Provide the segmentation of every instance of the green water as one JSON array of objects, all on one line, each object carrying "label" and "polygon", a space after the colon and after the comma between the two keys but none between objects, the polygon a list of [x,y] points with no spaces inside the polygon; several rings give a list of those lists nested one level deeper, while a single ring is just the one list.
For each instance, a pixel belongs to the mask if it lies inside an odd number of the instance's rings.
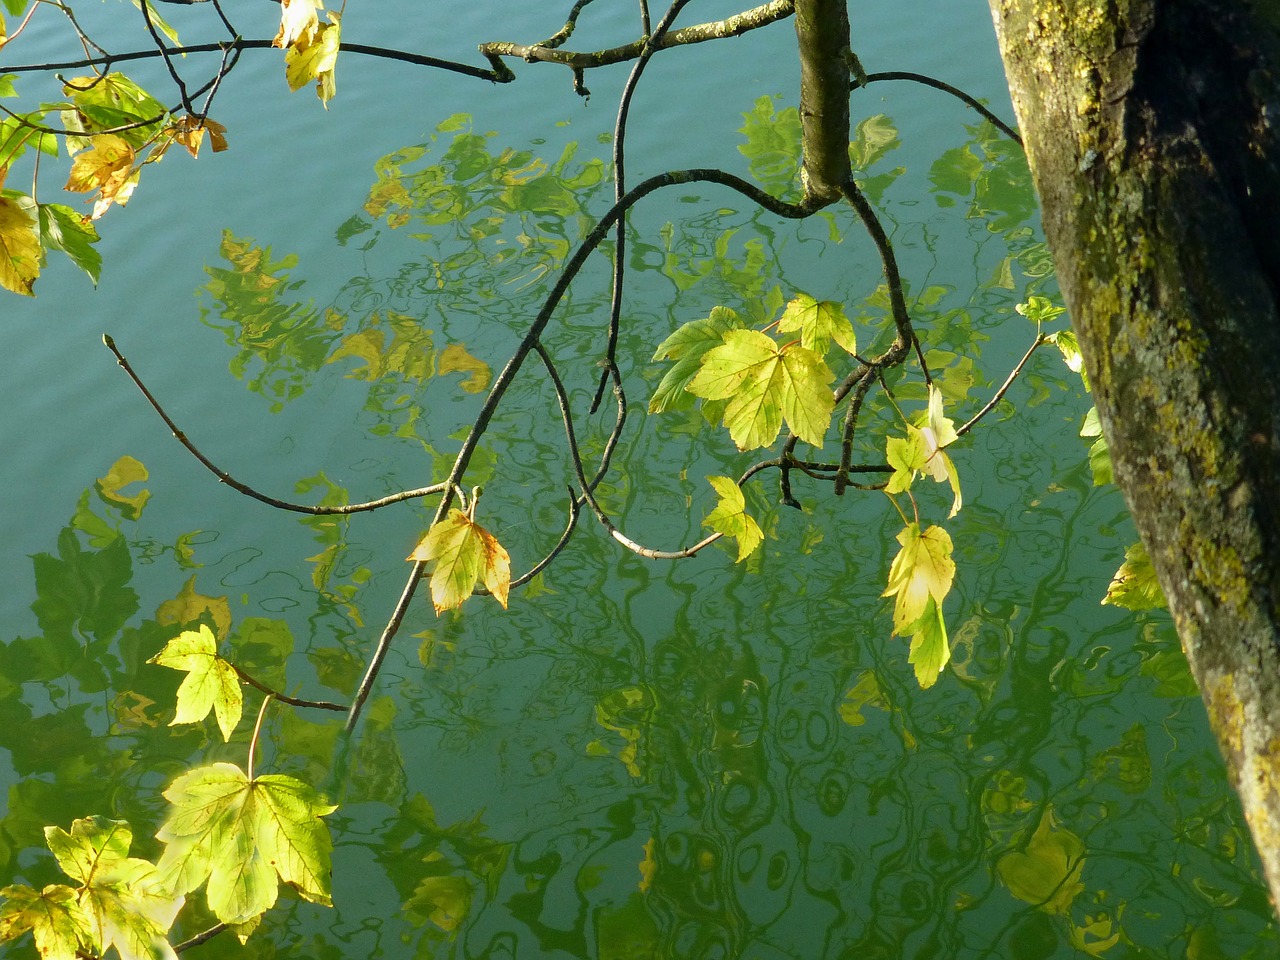
[{"label": "green water", "polygon": [[[482,597],[439,619],[417,598],[350,742],[336,713],[270,712],[258,767],[313,782],[335,801],[332,910],[286,895],[244,947],[224,933],[191,956],[594,958],[1234,958],[1274,956],[1274,928],[1248,837],[1168,618],[1098,604],[1133,532],[1117,493],[1093,486],[1079,424],[1089,401],[1055,352],[1041,350],[989,420],[953,448],[966,506],[947,526],[956,545],[957,581],[945,608],[955,655],[935,687],[920,690],[882,593],[902,520],[882,496],[794,479],[802,511],[780,506],[775,473],[748,488],[747,503],[769,536],[761,553],[741,565],[719,545],[688,561],[658,563],[624,552],[585,515],[569,547],[504,610]],[[8,796],[0,831],[0,882],[58,883],[42,827],[98,813],[131,821],[138,856],[155,856],[165,785],[195,762],[244,762],[250,721],[225,745],[214,726],[169,727],[179,674],[144,662],[186,624],[203,617],[247,672],[299,696],[348,701],[402,586],[432,507],[403,504],[345,520],[280,514],[221,485],[178,446],[98,341],[108,330],[187,434],[226,471],[272,495],[307,503],[361,501],[437,480],[564,259],[611,201],[608,134],[625,69],[591,75],[592,100],[580,103],[559,70],[520,64],[509,88],[347,57],[327,116],[307,94],[287,95],[272,56],[257,54],[229,79],[221,110],[234,149],[216,158],[167,159],[104,224],[102,288],[52,263],[33,303],[6,301],[3,329],[5,594],[0,599],[0,771]],[[629,536],[662,550],[695,543],[712,500],[704,476],[738,473],[752,462],[694,411],[648,416],[644,406],[666,367],[648,359],[671,330],[723,303],[764,319],[797,290],[846,303],[864,350],[888,342],[875,250],[847,212],[789,225],[719,187],[696,184],[659,193],[631,216],[621,357],[629,421],[599,500]],[[923,88],[884,83],[854,96],[857,158],[901,259],[927,355],[958,418],[977,412],[1035,335],[1013,307],[1031,292],[1054,293],[1024,164],[1015,149],[964,107]],[[628,141],[628,182],[674,166],[719,165],[783,194],[794,184],[792,33],[785,23],[754,36],[657,58],[641,86]],[[503,403],[466,480],[486,486],[480,513],[524,573],[562,534],[572,473],[553,391],[532,363]],[[985,11],[897,5],[854,13],[867,69],[926,69],[1008,109]],[[475,39],[545,37],[560,24],[530,3],[502,26],[458,3],[347,10],[344,36],[473,61]],[[567,380],[583,451],[599,456],[614,411],[588,416],[608,299],[608,262],[597,254],[575,283],[545,337]],[[584,13],[581,44],[624,42],[635,28],[631,3]],[[941,522],[951,498],[944,486],[919,493],[922,514]],[[148,473],[117,492],[107,473],[124,456]],[[868,411],[866,435],[881,434],[894,415],[883,401]],[[175,942],[210,925],[201,906],[182,917]],[[203,8],[176,9],[174,22],[198,36]],[[730,4],[693,4],[689,22],[732,12]],[[918,410],[923,391],[901,382],[900,404]]]}]

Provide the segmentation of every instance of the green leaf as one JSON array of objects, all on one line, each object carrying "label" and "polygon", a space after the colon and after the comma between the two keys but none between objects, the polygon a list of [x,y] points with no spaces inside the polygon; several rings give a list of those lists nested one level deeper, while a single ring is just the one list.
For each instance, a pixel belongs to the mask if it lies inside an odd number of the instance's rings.
[{"label": "green leaf", "polygon": [[99,236],[91,221],[84,218],[71,207],[60,204],[38,204],[40,239],[45,249],[57,250],[66,254],[74,264],[88,274],[95,286],[99,280],[102,260],[101,255],[91,245],[99,242]]},{"label": "green leaf", "polygon": [[147,662],[188,672],[177,691],[177,710],[170,725],[201,723],[213,709],[225,741],[229,741],[242,715],[242,694],[239,678],[233,666],[217,654],[217,639],[208,626],[202,623],[198,630],[184,631]]},{"label": "green leaf", "polygon": [[1015,305],[1016,311],[1034,323],[1041,324],[1049,321],[1066,312],[1064,307],[1056,306],[1047,298],[1039,296],[1033,296],[1028,298],[1027,302]]},{"label": "green leaf", "polygon": [[1056,346],[1062,354],[1065,363],[1069,369],[1080,375],[1085,389],[1090,390],[1088,375],[1083,368],[1083,357],[1081,353],[1076,335],[1073,330],[1062,330],[1049,335],[1045,339]]},{"label": "green leaf", "polygon": [[269,775],[250,780],[236,765],[217,763],[188,771],[177,778],[164,794],[173,807],[156,836],[167,844],[157,869],[175,893],[187,893],[205,883],[208,905],[220,921],[230,924],[247,923],[274,905],[278,895],[278,880],[292,885],[305,900],[330,906],[330,835],[320,819],[337,809],[306,784],[285,775]]},{"label": "green leaf", "polygon": [[653,361],[674,360],[675,364],[665,374],[655,390],[648,407],[650,414],[689,408],[695,399],[686,389],[697,373],[704,355],[710,350],[722,344],[724,335],[730,330],[743,328],[744,324],[735,311],[726,307],[715,306],[707,318],[692,321],[680,327],[659,345],[653,357]]},{"label": "green leaf", "polygon": [[1086,889],[1081,879],[1085,861],[1085,845],[1077,835],[1057,826],[1051,807],[1046,807],[1034,834],[1023,851],[1012,851],[1001,857],[997,864],[997,872],[1013,896],[1050,914],[1067,915],[1075,898]]},{"label": "green leaf", "polygon": [[1112,462],[1107,442],[1105,437],[1099,437],[1091,446],[1089,452],[1089,462],[1095,486],[1103,486],[1113,482],[1113,473]]},{"label": "green leaf", "polygon": [[911,487],[916,473],[924,469],[928,457],[927,446],[921,431],[913,427],[907,426],[907,438],[890,437],[886,442],[886,457],[888,464],[894,468],[894,472],[885,488],[886,492],[892,494],[906,491]]},{"label": "green leaf", "polygon": [[952,558],[953,545],[949,534],[936,524],[921,533],[918,523],[909,523],[896,537],[902,547],[892,563],[887,587],[882,596],[896,596],[893,633],[901,634],[909,631],[926,613],[931,598],[939,607],[952,586],[955,568]]},{"label": "green leaf", "polygon": [[834,407],[834,397],[828,386],[835,377],[820,356],[798,344],[780,347],[769,336],[754,330],[732,330],[725,334],[723,344],[706,352],[698,373],[686,389],[708,400],[728,399],[723,420],[740,451],[770,445],[777,437],[784,418],[791,431],[802,440],[820,448]]},{"label": "green leaf", "polygon": [[510,582],[510,557],[495,537],[460,510],[452,509],[445,518],[434,524],[407,560],[418,562],[436,562],[431,578],[432,600],[437,613],[458,607],[473,592],[477,579],[482,579],[486,587],[505,609],[507,604]]},{"label": "green leaf", "polygon": [[720,476],[710,476],[706,478],[718,494],[718,505],[703,521],[703,525],[726,536],[735,538],[738,542],[738,555],[735,562],[740,562],[750,556],[760,545],[763,540],[763,533],[757,523],[746,511],[744,496],[738,484],[728,477]]},{"label": "green leaf", "polygon": [[850,356],[856,354],[856,339],[852,326],[840,304],[832,301],[817,301],[808,294],[800,293],[787,304],[779,323],[779,330],[784,333],[797,331],[801,333],[802,345],[820,356],[825,356],[831,341],[835,340]]},{"label": "green leaf", "polygon": [[5,74],[0,76],[0,98],[5,98],[17,96],[17,92],[13,82],[17,76],[16,74]]},{"label": "green leaf", "polygon": [[0,908],[0,942],[16,939],[28,931],[32,933],[37,951],[43,960],[76,960],[80,956],[99,952],[102,948],[96,943],[91,921],[80,906],[77,891],[65,885],[53,883],[39,892],[24,885],[7,886],[0,891],[6,902]]},{"label": "green leaf", "polygon": [[148,861],[127,857],[133,836],[127,822],[98,817],[74,820],[70,834],[53,825],[45,828],[46,841],[63,871],[81,884],[78,903],[89,920],[97,953],[115,947],[122,960],[173,960],[175,956],[166,935],[183,901],[182,896],[168,891],[161,882],[155,866]]},{"label": "green leaf", "polygon": [[1145,546],[1140,541],[1127,548],[1125,560],[1113,578],[1101,603],[1114,605],[1131,610],[1140,610],[1167,607],[1166,601]]},{"label": "green leaf", "polygon": [[91,133],[142,122],[141,126],[118,131],[114,134],[134,148],[142,147],[156,133],[168,115],[167,108],[124,74],[114,71],[104,76],[91,76],[72,79],[64,84],[63,91],[73,102],[75,107],[86,122],[80,132]]},{"label": "green leaf", "polygon": [[1093,405],[1085,415],[1079,435],[1085,438],[1095,438],[1103,435],[1097,408]]},{"label": "green leaf", "polygon": [[917,680],[921,689],[927,689],[933,685],[950,659],[950,652],[945,624],[939,602],[930,596],[927,601],[925,611],[919,619],[903,631],[911,636],[908,661],[914,666]]}]

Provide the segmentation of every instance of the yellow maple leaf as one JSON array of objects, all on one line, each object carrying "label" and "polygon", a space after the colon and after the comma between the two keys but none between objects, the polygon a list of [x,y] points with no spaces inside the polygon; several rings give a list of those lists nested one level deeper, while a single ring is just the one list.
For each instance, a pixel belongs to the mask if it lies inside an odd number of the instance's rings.
[{"label": "yellow maple leaf", "polygon": [[460,510],[452,509],[445,518],[434,524],[407,559],[416,562],[436,562],[431,578],[432,601],[437,613],[458,607],[474,590],[477,579],[482,579],[485,586],[505,609],[507,605],[511,577],[509,555],[494,536]]},{"label": "yellow maple leaf", "polygon": [[99,134],[90,138],[90,148],[76,155],[65,189],[76,192],[98,191],[99,195],[94,204],[92,219],[99,219],[113,203],[126,204],[137,184],[138,172],[133,166],[136,156],[134,149],[122,138],[113,134]]},{"label": "yellow maple leaf", "polygon": [[0,285],[13,292],[29,296],[33,296],[33,284],[39,274],[42,251],[37,222],[18,197],[0,197]]},{"label": "yellow maple leaf", "polygon": [[325,105],[336,93],[335,67],[340,44],[340,14],[328,11],[329,24],[318,24],[299,35],[288,47],[286,54],[286,78],[291,90],[296,91],[313,79],[316,83],[317,95]]},{"label": "yellow maple leaf", "polygon": [[896,537],[902,548],[892,562],[887,588],[881,596],[895,596],[894,634],[902,633],[922,617],[931,598],[940,606],[951,586],[955,571],[955,564],[951,557],[953,546],[950,536],[943,528],[935,525],[922,532],[917,523],[910,523]]},{"label": "yellow maple leaf", "polygon": [[278,48],[291,47],[299,38],[312,34],[319,25],[318,11],[323,9],[322,0],[281,0],[281,25],[277,35],[273,41],[273,45]]}]

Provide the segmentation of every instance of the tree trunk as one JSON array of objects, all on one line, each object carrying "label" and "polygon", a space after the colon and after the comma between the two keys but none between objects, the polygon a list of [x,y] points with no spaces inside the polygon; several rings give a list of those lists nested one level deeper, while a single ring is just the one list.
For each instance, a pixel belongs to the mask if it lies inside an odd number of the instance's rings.
[{"label": "tree trunk", "polygon": [[817,207],[840,200],[843,186],[852,179],[849,155],[850,127],[849,91],[850,87],[849,49],[850,41],[847,0],[795,0],[795,23],[800,55],[801,77],[800,107],[803,135],[803,183],[806,201]]},{"label": "tree trunk", "polygon": [[1088,0],[990,0],[1015,107],[1022,127],[1062,290],[1081,344],[1115,471],[1154,564],[1258,849],[1274,902],[1280,901],[1280,384],[1280,230],[1280,51],[1275,23],[1242,0],[1139,0],[1102,6]]}]

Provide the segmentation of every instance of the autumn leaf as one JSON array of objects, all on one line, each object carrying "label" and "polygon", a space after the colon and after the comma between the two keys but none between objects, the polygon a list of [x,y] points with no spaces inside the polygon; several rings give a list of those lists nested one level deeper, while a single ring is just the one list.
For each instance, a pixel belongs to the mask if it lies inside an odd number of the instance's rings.
[{"label": "autumn leaf", "polygon": [[469,393],[479,393],[486,389],[491,381],[492,375],[489,365],[466,351],[465,344],[457,343],[446,346],[440,353],[438,372],[441,376],[457,372],[469,374],[460,384],[462,391]]},{"label": "autumn leaf", "polygon": [[[689,322],[681,326],[659,345],[653,357],[653,361],[674,360],[674,364],[665,374],[655,390],[648,407],[650,413],[684,409],[692,405],[694,397],[686,389],[698,372],[702,360],[707,352],[723,343],[724,335],[730,330],[743,328],[743,323],[735,312],[727,307],[717,306],[712,308],[708,317]],[[704,412],[712,422],[719,420],[723,412],[724,401],[713,407],[710,402],[704,405]]]},{"label": "autumn leaf", "polygon": [[29,213],[30,199],[6,192],[0,199],[0,285],[12,292],[29,296],[33,295],[33,284],[39,274],[42,255],[37,219]]},{"label": "autumn leaf", "polygon": [[0,894],[6,901],[0,909],[0,942],[17,939],[27,932],[32,933],[37,951],[43,960],[72,960],[97,951],[91,920],[80,907],[78,891],[63,884],[50,884],[38,892],[26,885],[13,885],[0,889]]},{"label": "autumn leaf", "polygon": [[64,873],[81,884],[78,893],[79,906],[88,919],[96,951],[100,954],[114,946],[122,960],[175,960],[176,956],[167,939],[167,933],[183,901],[182,896],[169,891],[161,882],[156,866],[147,861],[128,857],[133,835],[127,822],[98,817],[75,820],[69,833],[55,826],[45,827],[46,841]]},{"label": "autumn leaf", "polygon": [[174,122],[166,131],[174,140],[185,148],[193,158],[197,157],[203,143],[204,137],[207,131],[213,152],[223,152],[229,148],[225,137],[226,128],[221,124],[208,118],[200,118],[190,115],[185,115]]},{"label": "autumn leaf", "polygon": [[953,517],[962,507],[962,498],[957,471],[950,457],[942,450],[958,438],[953,422],[943,414],[943,395],[936,385],[930,383],[928,406],[919,424],[920,435],[924,445],[925,463],[921,469],[938,482],[949,482],[954,494],[953,506],[947,517]]},{"label": "autumn leaf", "polygon": [[326,24],[316,23],[313,28],[303,32],[288,47],[285,58],[286,68],[286,78],[291,90],[296,91],[313,79],[316,83],[317,95],[325,106],[336,92],[335,66],[340,44],[340,16],[338,12],[328,11],[327,16],[330,22]]},{"label": "autumn leaf", "polygon": [[782,333],[800,331],[803,346],[824,357],[833,339],[850,355],[856,354],[856,339],[852,326],[840,304],[832,301],[818,301],[808,294],[800,293],[787,304],[779,321],[779,329]]},{"label": "autumn leaf", "polygon": [[820,356],[798,344],[780,346],[766,334],[751,330],[737,329],[726,332],[722,344],[705,353],[699,370],[686,389],[708,400],[729,400],[722,418],[739,450],[755,449],[773,443],[784,421],[799,438],[820,448],[834,407],[834,397],[828,386],[835,377]]},{"label": "autumn leaf", "polygon": [[113,203],[126,204],[138,182],[138,171],[134,169],[135,151],[122,137],[112,134],[99,134],[90,138],[90,148],[76,155],[65,189],[75,192],[99,192],[93,208],[92,219],[99,219]]},{"label": "autumn leaf", "polygon": [[763,540],[763,534],[758,524],[746,511],[744,496],[738,484],[728,477],[720,476],[710,476],[706,478],[718,494],[718,504],[704,520],[703,525],[726,536],[736,538],[738,542],[738,555],[735,562],[740,562],[750,556],[760,545]]},{"label": "autumn leaf", "polygon": [[905,628],[902,632],[911,637],[908,660],[914,667],[917,680],[921,689],[927,689],[933,685],[950,659],[949,643],[939,601],[930,596],[927,600],[925,610],[919,619]]},{"label": "autumn leaf", "polygon": [[201,723],[213,709],[225,741],[229,741],[241,717],[243,700],[239,677],[232,665],[217,654],[217,640],[207,625],[201,624],[198,630],[184,631],[147,662],[187,672],[177,692],[177,710],[170,725]]},{"label": "autumn leaf", "polygon": [[1114,605],[1131,610],[1140,610],[1166,607],[1166,601],[1145,546],[1140,541],[1127,548],[1125,560],[1113,578],[1101,603]]},{"label": "autumn leaf", "polygon": [[445,518],[434,524],[407,559],[416,562],[435,562],[431,583],[433,604],[437,613],[456,608],[473,593],[477,579],[482,579],[485,586],[505,609],[507,603],[511,577],[509,555],[494,536],[459,510],[453,508]]},{"label": "autumn leaf", "polygon": [[273,41],[273,46],[280,48],[290,47],[299,39],[312,33],[319,25],[318,11],[323,9],[323,0],[281,0],[281,25],[277,35]]},{"label": "autumn leaf", "polygon": [[887,588],[881,596],[895,596],[894,633],[901,634],[924,615],[931,597],[939,606],[950,590],[956,568],[951,557],[953,546],[950,536],[943,528],[935,525],[921,532],[918,523],[909,523],[896,537],[901,547],[891,566]]},{"label": "autumn leaf", "polygon": [[184,894],[204,884],[208,905],[220,921],[231,925],[247,923],[275,904],[280,880],[292,886],[305,900],[331,906],[330,885],[331,837],[321,818],[336,810],[308,785],[285,775],[269,775],[251,779],[239,768],[229,763],[217,763],[188,771],[177,778],[164,794],[173,807],[156,836],[167,845],[156,869],[173,891]]}]

